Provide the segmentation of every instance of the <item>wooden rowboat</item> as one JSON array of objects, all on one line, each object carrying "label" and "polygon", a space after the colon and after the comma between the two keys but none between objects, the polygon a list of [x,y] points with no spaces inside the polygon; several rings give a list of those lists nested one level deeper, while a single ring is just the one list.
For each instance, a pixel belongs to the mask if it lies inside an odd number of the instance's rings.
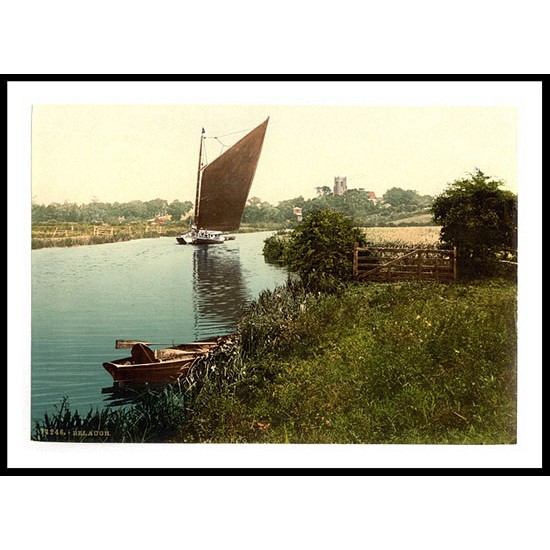
[{"label": "wooden rowboat", "polygon": [[203,341],[178,345],[168,348],[153,350],[142,342],[135,342],[131,347],[131,356],[102,363],[104,367],[111,375],[116,385],[127,382],[139,383],[148,382],[171,382],[185,377],[193,365],[200,359],[204,357],[228,339],[227,335]]}]

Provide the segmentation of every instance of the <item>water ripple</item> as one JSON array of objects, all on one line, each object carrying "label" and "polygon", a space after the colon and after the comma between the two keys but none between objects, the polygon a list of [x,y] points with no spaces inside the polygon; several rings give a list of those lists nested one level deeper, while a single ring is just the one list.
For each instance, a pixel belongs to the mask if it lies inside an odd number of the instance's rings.
[{"label": "water ripple", "polygon": [[103,405],[110,399],[102,394],[102,388],[112,386],[112,379],[102,366],[104,361],[126,356],[129,350],[114,350],[115,339],[137,339],[168,344],[195,340],[234,331],[244,305],[265,288],[271,288],[286,281],[286,272],[281,268],[265,263],[261,253],[264,239],[272,233],[240,234],[236,240],[217,246],[180,246],[171,238],[147,239],[110,244],[59,249],[41,249],[32,252],[32,417],[37,419],[68,395],[72,407],[80,410]]}]

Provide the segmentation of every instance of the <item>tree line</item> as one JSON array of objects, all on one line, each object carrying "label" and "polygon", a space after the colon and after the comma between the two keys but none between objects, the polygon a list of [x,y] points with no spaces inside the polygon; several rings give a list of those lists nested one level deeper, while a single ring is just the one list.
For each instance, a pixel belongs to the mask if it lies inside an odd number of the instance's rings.
[{"label": "tree line", "polygon": [[136,200],[124,203],[107,203],[96,201],[86,204],[78,204],[66,202],[62,203],[54,203],[47,205],[32,203],[32,223],[61,222],[102,223],[114,224],[122,222],[143,221],[160,216],[170,215],[172,220],[179,221],[182,216],[186,216],[192,208],[193,204],[189,201],[183,201],[175,200],[170,203],[165,200],[159,198],[148,201],[142,201]]},{"label": "tree line", "polygon": [[[377,220],[382,223],[390,220],[396,215],[416,212],[429,207],[434,199],[428,195],[421,196],[415,191],[395,187],[388,190],[383,196],[381,202],[373,201],[368,192],[361,189],[350,189],[343,195],[334,195],[328,187],[322,187],[317,197],[305,199],[301,196],[281,201],[275,206],[254,196],[248,200],[244,210],[242,221],[249,224],[283,224],[297,221],[293,208],[301,208],[303,215],[315,211],[329,209],[353,218],[359,225]],[[160,216],[171,216],[171,220],[176,222],[189,214],[193,207],[193,202],[176,200],[169,202],[163,199],[157,198],[152,200],[108,203],[95,200],[88,204],[80,204],[66,202],[46,205],[32,203],[32,223],[61,222],[106,223],[113,224],[121,222],[144,221]]]},{"label": "tree line", "polygon": [[256,197],[249,199],[243,215],[243,223],[282,223],[297,220],[292,208],[301,208],[304,216],[315,211],[330,210],[337,212],[351,218],[359,225],[376,222],[391,221],[396,215],[414,213],[429,208],[434,198],[428,195],[419,195],[416,191],[403,189],[394,187],[386,192],[379,201],[373,200],[367,191],[360,189],[351,189],[342,195],[334,195],[328,187],[320,188],[320,194],[316,197],[309,199],[305,199],[301,196],[279,202],[276,207]]}]

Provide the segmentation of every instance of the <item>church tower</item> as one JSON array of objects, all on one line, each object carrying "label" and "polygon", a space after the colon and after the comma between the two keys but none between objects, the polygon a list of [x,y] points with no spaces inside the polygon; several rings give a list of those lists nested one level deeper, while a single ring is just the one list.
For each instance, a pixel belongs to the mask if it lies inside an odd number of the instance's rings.
[{"label": "church tower", "polygon": [[334,178],[334,195],[343,195],[346,193],[347,189],[347,178],[338,176]]}]

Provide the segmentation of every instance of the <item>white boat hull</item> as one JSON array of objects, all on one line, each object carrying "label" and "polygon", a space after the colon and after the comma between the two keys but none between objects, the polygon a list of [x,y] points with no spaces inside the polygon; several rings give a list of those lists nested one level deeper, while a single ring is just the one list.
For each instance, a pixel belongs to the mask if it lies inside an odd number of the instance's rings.
[{"label": "white boat hull", "polygon": [[223,235],[221,231],[199,230],[192,230],[175,238],[179,244],[190,244],[194,245],[205,244],[221,244],[228,240],[232,240],[236,237]]}]

